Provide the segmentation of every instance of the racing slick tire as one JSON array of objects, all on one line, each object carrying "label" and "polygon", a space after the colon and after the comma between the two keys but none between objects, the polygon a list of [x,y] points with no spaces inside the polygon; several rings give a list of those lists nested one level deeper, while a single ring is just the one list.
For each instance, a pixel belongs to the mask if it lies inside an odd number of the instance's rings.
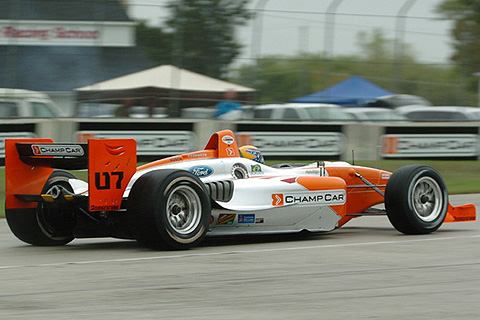
[{"label": "racing slick tire", "polygon": [[136,240],[148,247],[155,249],[188,249],[197,245],[205,236],[210,222],[211,208],[210,199],[204,185],[199,178],[187,171],[179,170],[164,169],[150,172],[143,175],[134,183],[128,199],[127,210],[132,222],[133,233]]},{"label": "racing slick tire", "polygon": [[[11,230],[17,238],[27,243],[38,246],[57,246],[64,245],[74,240],[75,216],[75,210],[71,208],[60,207],[51,203],[42,202],[35,208],[28,208],[16,209],[13,211],[7,210],[6,215],[7,222]],[[61,170],[54,170],[46,182],[42,190],[42,194],[50,193],[53,186],[61,186],[69,191],[74,192],[67,179],[76,177],[67,171]]]},{"label": "racing slick tire", "polygon": [[442,178],[436,170],[426,165],[409,165],[399,169],[392,174],[387,184],[385,192],[385,207],[388,218],[394,227],[400,232],[407,234],[428,234],[438,229],[442,224],[445,218],[448,208],[448,195],[446,187]]}]

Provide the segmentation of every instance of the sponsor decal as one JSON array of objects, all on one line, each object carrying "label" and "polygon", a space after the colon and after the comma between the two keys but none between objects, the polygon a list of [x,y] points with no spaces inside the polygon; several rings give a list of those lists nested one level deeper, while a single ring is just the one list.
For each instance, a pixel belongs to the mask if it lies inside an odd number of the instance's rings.
[{"label": "sponsor decal", "polygon": [[[456,216],[458,217],[454,217],[454,221],[457,222],[474,221],[475,221],[475,218],[471,216],[460,217]],[[456,214],[458,214],[457,212]]]},{"label": "sponsor decal", "polygon": [[190,168],[187,170],[200,178],[205,177],[207,177],[213,174],[214,170],[211,167],[207,166],[195,166]]},{"label": "sponsor decal", "polygon": [[263,156],[278,155],[284,156],[287,155],[313,155],[317,156],[322,155],[329,156],[342,154],[346,141],[346,137],[340,132],[324,132],[320,133],[310,132],[241,132],[237,133],[241,138],[243,144],[246,141],[262,150]]},{"label": "sponsor decal", "polygon": [[33,28],[29,29],[25,28],[21,29],[13,26],[4,26],[2,30],[3,37],[8,38],[36,38],[41,40],[60,39],[98,39],[100,36],[100,30],[92,30],[68,29],[60,27],[53,28],[49,29],[35,29]]},{"label": "sponsor decal", "polygon": [[94,21],[90,22],[84,21],[79,22],[71,21],[22,20],[16,21],[0,20],[0,44],[9,44],[13,42],[16,45],[39,45],[44,46],[67,45],[94,46],[106,46],[125,47],[134,45],[133,28],[132,24],[128,22],[102,22],[101,26]]},{"label": "sponsor decal", "polygon": [[79,145],[69,145],[47,144],[35,144],[31,146],[34,155],[43,156],[84,156],[84,149]]},{"label": "sponsor decal", "polygon": [[254,174],[263,174],[262,169],[260,165],[252,165],[251,168],[251,172]]},{"label": "sponsor decal", "polygon": [[174,158],[170,158],[170,162],[175,162],[184,160],[181,158],[183,157],[172,157]]},{"label": "sponsor decal", "polygon": [[91,205],[90,207],[90,211],[115,211],[120,209],[120,206],[118,205],[105,205],[99,206],[95,205]]},{"label": "sponsor decal", "polygon": [[382,136],[382,156],[386,158],[401,157],[457,157],[461,156],[468,157],[479,155],[480,147],[478,140],[478,135],[472,134],[398,134],[394,135],[386,135]]},{"label": "sponsor decal", "polygon": [[[157,131],[81,131],[76,132],[76,142],[87,142],[85,140],[93,137],[97,139],[115,139],[130,138],[136,140],[137,148],[137,155],[173,155],[184,154],[193,151],[195,140],[195,133],[188,131],[162,131]],[[207,153],[203,152],[201,153],[188,155],[187,158],[198,158],[205,157]]]},{"label": "sponsor decal", "polygon": [[210,219],[210,223],[211,225],[214,221],[214,219],[213,215],[211,215]]},{"label": "sponsor decal", "polygon": [[216,223],[216,225],[232,225],[235,219],[236,214],[220,214]]},{"label": "sponsor decal", "polygon": [[264,223],[264,218],[256,218],[255,221],[256,224],[260,224]]},{"label": "sponsor decal", "polygon": [[226,135],[222,137],[222,142],[229,145],[234,143],[234,141],[235,141],[233,137],[229,135]]},{"label": "sponsor decal", "polygon": [[208,156],[207,153],[195,153],[193,154],[188,154],[187,157],[190,158],[204,158]]},{"label": "sponsor decal", "polygon": [[387,180],[389,179],[391,175],[388,173],[382,173],[381,179],[383,180]]},{"label": "sponsor decal", "polygon": [[272,194],[272,205],[275,206],[283,206],[284,204],[284,195],[282,194]]},{"label": "sponsor decal", "polygon": [[238,217],[238,223],[241,224],[254,224],[255,222],[255,214],[239,214]]},{"label": "sponsor decal", "polygon": [[232,148],[226,148],[225,151],[226,149],[227,156],[233,157],[234,155],[235,157],[235,150]]},{"label": "sponsor decal", "polygon": [[333,191],[332,189],[328,191],[318,192],[312,192],[307,194],[303,193],[279,194],[272,194],[272,206],[279,206],[291,204],[311,204],[309,203],[332,205],[340,205],[345,203],[346,199],[346,195],[344,190]]}]

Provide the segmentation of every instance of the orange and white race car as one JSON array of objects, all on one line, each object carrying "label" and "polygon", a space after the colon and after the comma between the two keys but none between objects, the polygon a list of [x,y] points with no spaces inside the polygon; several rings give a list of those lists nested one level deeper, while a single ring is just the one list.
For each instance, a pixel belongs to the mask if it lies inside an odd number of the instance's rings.
[{"label": "orange and white race car", "polygon": [[[284,165],[266,166],[259,151],[252,147],[238,147],[232,130],[223,130],[213,134],[203,150],[162,159],[137,167],[135,139],[90,139],[87,144],[55,143],[48,139],[12,139],[6,141],[6,216],[10,229],[20,240],[33,245],[64,245],[76,238],[107,237],[134,239],[151,248],[187,249],[195,246],[207,235],[263,234],[301,232],[327,232],[341,227],[351,219],[365,215],[386,215],[396,230],[406,234],[423,234],[435,231],[445,222],[475,221],[477,216],[475,206],[471,204],[454,207],[449,204],[445,183],[437,171],[426,165],[412,165],[401,168],[393,173],[382,170],[352,165],[345,162],[319,162],[304,166]],[[88,169],[88,181],[78,179],[69,170]]]}]

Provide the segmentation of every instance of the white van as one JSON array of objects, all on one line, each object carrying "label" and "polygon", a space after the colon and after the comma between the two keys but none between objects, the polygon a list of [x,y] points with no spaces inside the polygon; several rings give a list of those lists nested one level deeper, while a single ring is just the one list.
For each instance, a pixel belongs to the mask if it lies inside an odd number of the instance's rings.
[{"label": "white van", "polygon": [[20,89],[0,88],[0,118],[6,118],[29,117],[35,118],[50,117],[60,117],[64,116],[62,111],[51,99],[47,94],[40,92],[28,90]]},{"label": "white van", "polygon": [[476,107],[454,106],[422,106],[415,105],[409,106],[399,107],[395,109],[396,112],[408,118],[412,121],[480,121],[480,108]]},{"label": "white van", "polygon": [[355,118],[352,114],[348,113],[340,106],[332,104],[312,103],[288,103],[286,104],[271,104],[256,106],[253,111],[253,115],[254,119],[273,120],[282,120],[311,121],[334,121],[355,120]]}]

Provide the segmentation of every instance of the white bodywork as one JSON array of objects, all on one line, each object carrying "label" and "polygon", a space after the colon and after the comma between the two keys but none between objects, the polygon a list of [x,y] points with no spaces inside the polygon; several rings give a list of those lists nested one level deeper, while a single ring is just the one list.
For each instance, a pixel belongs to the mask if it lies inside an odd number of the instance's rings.
[{"label": "white bodywork", "polygon": [[[150,171],[168,169],[178,169],[190,171],[202,180],[205,184],[216,181],[233,181],[233,195],[229,201],[216,201],[212,208],[209,235],[224,235],[228,234],[296,232],[304,230],[313,231],[329,231],[335,228],[341,216],[329,206],[336,205],[344,205],[346,201],[346,193],[345,188],[322,190],[309,190],[304,186],[296,182],[296,177],[305,176],[328,177],[325,168],[314,163],[303,167],[280,169],[274,168],[243,158],[220,158],[184,161],[158,166],[138,171],[131,179],[124,194],[124,198],[128,198],[132,186],[139,177]],[[77,194],[83,192],[89,188],[85,182],[78,180],[71,180],[71,184]],[[247,178],[239,179],[234,175],[237,169],[247,174]],[[335,166],[351,166],[347,163],[335,162]],[[278,197],[284,197],[282,204],[278,203]],[[333,163],[324,163],[327,167]]]}]

